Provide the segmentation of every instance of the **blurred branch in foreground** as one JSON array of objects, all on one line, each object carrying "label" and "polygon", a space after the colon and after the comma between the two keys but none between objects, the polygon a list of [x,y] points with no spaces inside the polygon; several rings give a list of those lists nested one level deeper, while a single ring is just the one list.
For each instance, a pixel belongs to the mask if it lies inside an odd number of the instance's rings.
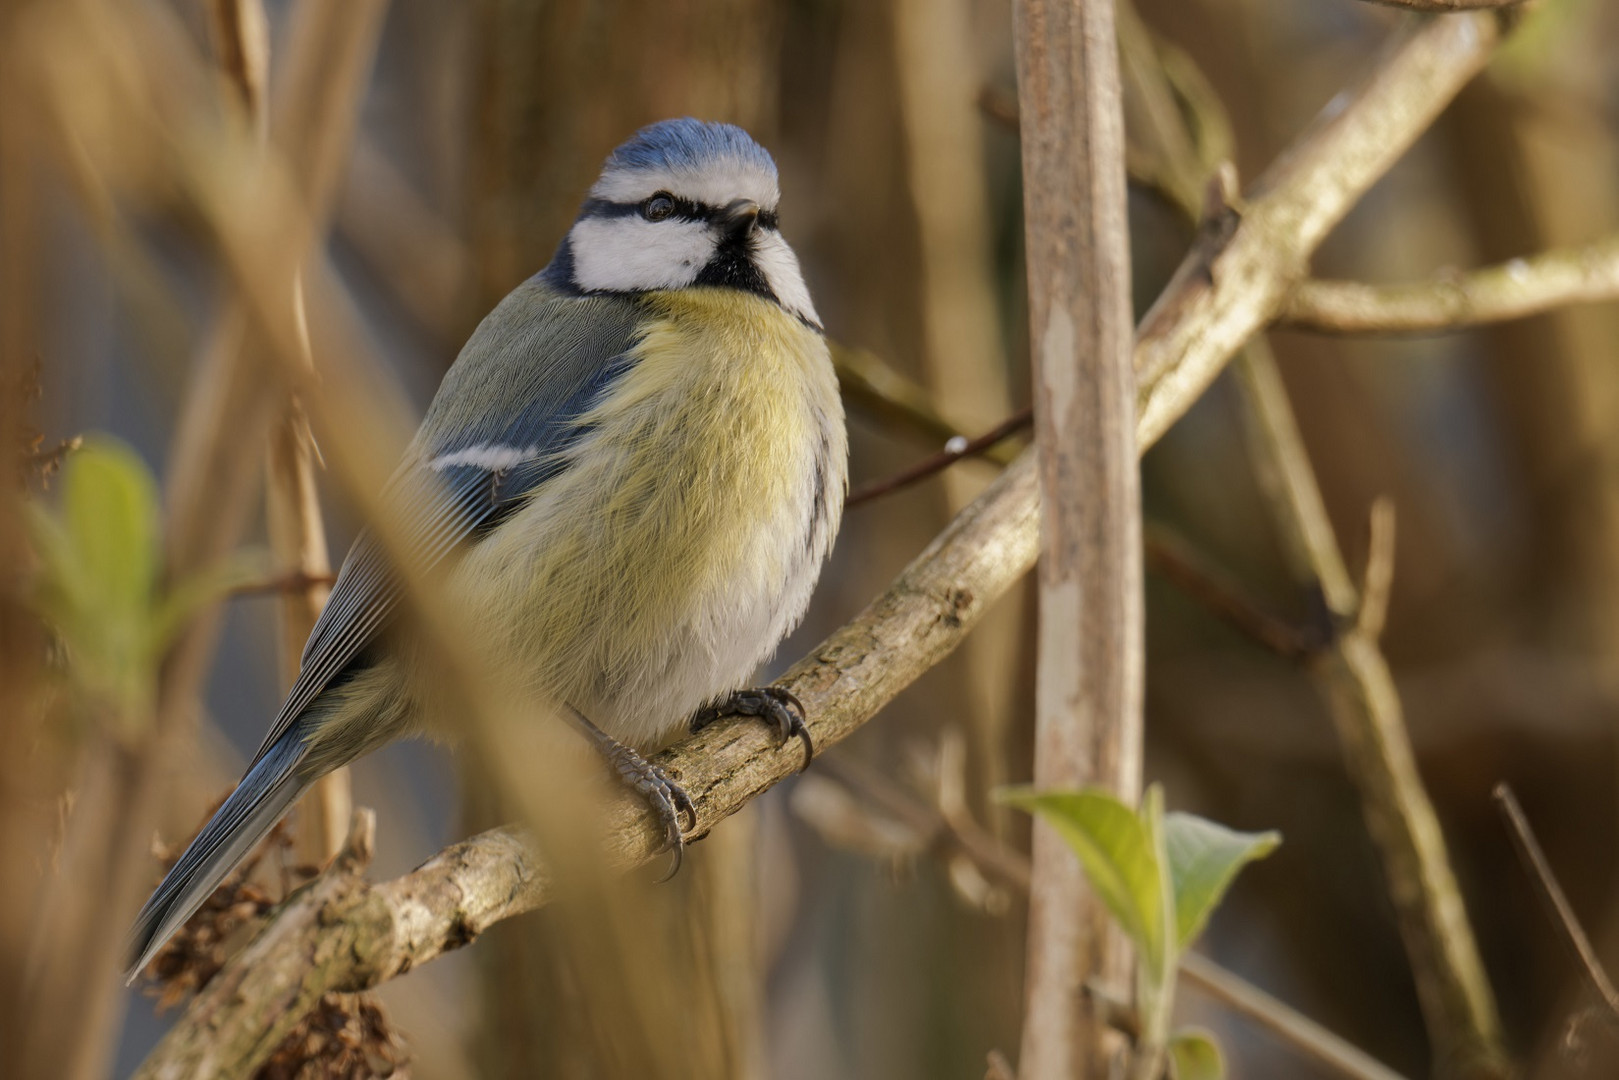
[{"label": "blurred branch in foreground", "polygon": [[[295,396],[288,395],[270,432],[265,481],[266,531],[278,565],[294,567],[304,586],[283,590],[278,601],[282,682],[289,687],[297,677],[303,647],[326,601],[330,588],[320,580],[330,574],[330,560],[315,478],[315,446],[304,410]],[[243,114],[258,141],[268,144],[271,127],[265,88],[271,62],[268,19],[260,0],[216,0],[210,10],[212,35],[219,65],[237,91]],[[349,814],[349,773],[340,768],[320,779],[302,802],[304,812],[298,817],[299,845],[302,860],[317,866],[337,852]],[[357,100],[370,60],[364,49],[350,52],[334,76],[336,94],[347,100]],[[304,312],[301,268],[289,283],[296,312]],[[352,141],[353,111],[343,113],[349,127],[339,126],[333,142],[346,147]],[[305,17],[297,32],[307,35],[325,31],[323,23],[309,19],[309,8],[298,9]],[[305,362],[314,369],[306,331],[302,336]],[[313,50],[306,44],[296,52],[305,57]]]}]

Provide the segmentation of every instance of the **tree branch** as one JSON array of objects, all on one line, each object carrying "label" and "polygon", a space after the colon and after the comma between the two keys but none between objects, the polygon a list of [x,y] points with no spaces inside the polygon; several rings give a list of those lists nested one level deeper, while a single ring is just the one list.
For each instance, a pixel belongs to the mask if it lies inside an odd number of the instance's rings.
[{"label": "tree branch", "polygon": [[1296,284],[1279,312],[1277,325],[1332,334],[1395,334],[1449,331],[1530,316],[1571,304],[1619,301],[1619,235],[1579,247],[1557,249],[1447,278],[1417,283],[1377,285],[1345,281],[1307,279]]},{"label": "tree branch", "polygon": [[1329,104],[1312,127],[1261,178],[1243,207],[1227,207],[1206,223],[1196,247],[1142,321],[1136,359],[1145,446],[1155,442],[1219,373],[1234,352],[1274,315],[1305,270],[1308,257],[1371,184],[1383,174],[1487,60],[1501,35],[1500,17],[1491,13],[1472,13],[1451,18],[1415,21],[1398,32],[1361,83]]},{"label": "tree branch", "polygon": [[1251,422],[1250,441],[1258,472],[1269,481],[1266,494],[1297,579],[1320,592],[1339,634],[1313,658],[1311,670],[1329,706],[1351,777],[1359,790],[1364,818],[1379,853],[1441,1076],[1504,1076],[1508,1061],[1495,1002],[1435,812],[1418,771],[1398,692],[1377,640],[1391,568],[1392,520],[1387,510],[1379,511],[1367,585],[1374,592],[1373,613],[1362,612],[1364,600],[1348,573],[1273,358],[1262,341],[1250,342],[1239,362],[1240,384]]},{"label": "tree branch", "polygon": [[[1145,450],[1189,407],[1249,334],[1269,320],[1329,221],[1336,220],[1418,134],[1486,57],[1498,35],[1492,17],[1475,15],[1424,23],[1400,35],[1367,79],[1301,140],[1250,203],[1240,222],[1201,243],[1138,332],[1135,362],[1143,382],[1138,404],[1138,446]],[[548,896],[547,879],[509,828],[456,844],[427,866],[476,866],[474,876],[495,886],[477,895],[507,898],[482,907],[465,897],[437,908],[415,903],[389,908],[391,896],[353,879],[368,916],[354,928],[335,906],[290,905],[265,932],[291,944],[243,951],[207,986],[142,1068],[142,1076],[186,1075],[183,1063],[198,1061],[212,1043],[224,1049],[208,1058],[219,1077],[245,1076],[256,1062],[248,1043],[259,1039],[257,1003],[272,998],[289,1003],[269,1021],[282,1036],[324,990],[365,988],[470,940],[469,935],[494,921],[540,905]],[[1039,537],[1034,460],[1026,453],[959,516],[866,611],[810,653],[782,681],[806,703],[816,744],[828,748],[857,729],[902,688],[949,653],[982,612],[1032,565]],[[779,749],[758,725],[721,723],[660,754],[659,762],[677,768],[699,807],[700,833],[798,768],[798,747]],[[624,798],[612,804],[610,854],[625,866],[651,857],[658,835],[644,807]],[[1258,274],[1256,298],[1247,297],[1243,269]],[[1284,221],[1302,221],[1310,227],[1289,232]],[[1264,244],[1276,243],[1279,256],[1266,256]],[[1334,160],[1354,159],[1334,175]]]}]

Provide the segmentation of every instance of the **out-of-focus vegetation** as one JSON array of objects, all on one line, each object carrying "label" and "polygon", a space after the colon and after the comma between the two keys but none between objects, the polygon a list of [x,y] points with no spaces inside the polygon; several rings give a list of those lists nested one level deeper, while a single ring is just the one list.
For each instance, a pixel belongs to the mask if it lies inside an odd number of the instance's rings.
[{"label": "out-of-focus vegetation", "polygon": [[[849,397],[855,487],[936,452],[941,430],[986,431],[1029,399],[1010,5],[996,0],[273,1],[239,0],[12,0],[0,7],[0,452],[0,734],[0,1074],[52,1078],[130,1074],[170,1021],[118,981],[123,930],[160,871],[151,841],[188,839],[262,737],[283,688],[276,596],[312,584],[282,561],[243,578],[239,553],[269,546],[264,466],[296,391],[327,467],[316,475],[334,561],[367,513],[409,427],[472,326],[507,290],[545,264],[606,152],[640,124],[682,113],[743,123],[778,157],[784,222],[833,339],[887,363],[946,424],[927,428],[891,382]],[[1022,896],[978,852],[1022,848],[1028,826],[988,794],[1030,774],[1033,596],[1013,594],[958,652],[805,776],[718,826],[674,883],[595,923],[567,905],[492,928],[470,949],[387,984],[379,997],[419,1076],[981,1077],[988,1051],[1015,1052],[1022,1005]],[[1288,328],[1267,334],[1337,535],[1356,574],[1368,562],[1368,507],[1386,495],[1399,521],[1382,645],[1516,1061],[1526,1077],[1611,1076],[1613,1039],[1495,815],[1491,787],[1512,783],[1602,960],[1619,966],[1614,854],[1619,823],[1619,307],[1608,301],[1446,335],[1347,338]],[[1148,578],[1147,770],[1174,808],[1288,837],[1221,905],[1196,947],[1408,1076],[1440,1075],[1383,874],[1313,672],[1323,613],[1272,519],[1273,478],[1253,466],[1243,396],[1226,376],[1143,462],[1147,521],[1181,538],[1241,611],[1173,573]],[[1313,260],[1316,277],[1446,283],[1460,270],[1613,237],[1619,219],[1619,4],[1548,0]],[[1168,114],[1126,103],[1134,150],[1222,105],[1238,175],[1254,178],[1372,61],[1408,14],[1350,0],[1138,0],[1137,62],[1159,65],[1180,96]],[[807,626],[782,650],[788,660],[861,608],[999,467],[979,459],[850,512]],[[353,801],[378,809],[377,876],[401,873],[445,844],[509,816],[487,777],[465,777],[443,748],[409,746],[356,765]],[[1132,155],[1133,292],[1143,311],[1184,256],[1199,189]],[[1335,1076],[1195,986],[1181,985],[1173,1023],[1213,1030],[1234,1076]],[[1226,132],[1192,131],[1193,150],[1225,152]],[[282,895],[278,858],[264,858],[262,896]]]}]

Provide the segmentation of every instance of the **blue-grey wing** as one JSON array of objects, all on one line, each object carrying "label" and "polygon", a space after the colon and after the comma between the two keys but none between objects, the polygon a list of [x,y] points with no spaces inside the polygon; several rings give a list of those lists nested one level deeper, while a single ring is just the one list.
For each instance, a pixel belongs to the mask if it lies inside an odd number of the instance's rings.
[{"label": "blue-grey wing", "polygon": [[[441,561],[566,467],[570,448],[584,431],[578,419],[628,367],[642,317],[640,303],[629,297],[574,297],[556,293],[536,278],[515,290],[480,325],[450,369],[385,497],[400,508],[403,522],[398,550],[424,571]],[[297,679],[255,758],[256,763],[328,685],[355,661],[389,623],[401,599],[400,574],[378,538],[368,528],[358,536],[342,566],[331,595],[305,646]]]}]

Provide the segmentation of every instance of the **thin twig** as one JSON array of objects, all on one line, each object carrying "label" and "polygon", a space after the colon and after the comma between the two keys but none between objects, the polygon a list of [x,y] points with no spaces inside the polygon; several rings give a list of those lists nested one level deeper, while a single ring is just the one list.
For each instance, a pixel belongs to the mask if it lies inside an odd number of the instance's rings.
[{"label": "thin twig", "polygon": [[[933,405],[931,396],[926,389],[870,352],[831,342],[831,351],[843,398],[851,404],[937,446],[962,435],[963,425],[941,415]],[[1001,464],[1009,464],[1016,455],[1008,446],[994,446],[985,451],[984,456]]]},{"label": "thin twig", "polygon": [[1501,782],[1494,787],[1492,796],[1509,828],[1517,851],[1553,921],[1561,930],[1591,987],[1609,1011],[1609,1022],[1619,1019],[1619,994],[1605,970],[1556,877],[1514,793],[1508,784]]},{"label": "thin twig", "polygon": [[27,456],[27,465],[38,476],[48,476],[58,469],[67,456],[77,451],[83,446],[84,440],[83,436],[74,436],[59,442],[53,447],[31,451]]},{"label": "thin twig", "polygon": [[887,478],[867,484],[850,493],[845,504],[846,508],[860,505],[902,490],[944,470],[964,458],[980,456],[1033,423],[1033,408],[1025,408],[981,435],[971,439],[964,439],[959,435],[951,437],[943,450]]},{"label": "thin twig", "polygon": [[1396,519],[1394,503],[1388,497],[1382,496],[1374,501],[1369,517],[1367,558],[1360,591],[1360,600],[1356,620],[1358,631],[1373,641],[1380,639],[1385,627],[1394,574],[1396,538]]},{"label": "thin twig", "polygon": [[[1343,561],[1314,473],[1273,358],[1261,339],[1247,346],[1237,368],[1256,468],[1266,481],[1266,496],[1299,582],[1319,590],[1335,624],[1344,628],[1315,659],[1311,668],[1332,715],[1351,777],[1358,787],[1369,832],[1379,852],[1427,1025],[1439,1059],[1463,1075],[1503,1075],[1507,1060],[1495,1001],[1432,803],[1418,771],[1398,692],[1376,638],[1365,631],[1383,617],[1375,609],[1365,625],[1356,624],[1362,601]],[[1374,609],[1387,603],[1374,597]]]},{"label": "thin twig", "polygon": [[1310,1058],[1353,1080],[1402,1080],[1401,1076],[1364,1052],[1262,990],[1235,976],[1204,956],[1189,952],[1182,956],[1179,969],[1186,981],[1211,997],[1261,1025]]},{"label": "thin twig", "polygon": [[1141,322],[1136,362],[1140,398],[1144,406],[1143,444],[1151,445],[1181,413],[1176,402],[1201,394],[1243,343],[1271,319],[1296,281],[1303,277],[1308,257],[1366,189],[1383,174],[1456,93],[1485,64],[1501,37],[1500,17],[1492,13],[1475,13],[1443,19],[1415,20],[1398,32],[1360,85],[1337,97],[1314,125],[1254,186],[1239,216],[1234,210],[1212,221],[1192,253]]},{"label": "thin twig", "polygon": [[1220,570],[1183,540],[1160,526],[1149,526],[1144,537],[1147,566],[1167,579],[1184,593],[1238,630],[1285,659],[1301,662],[1318,652],[1326,643],[1321,637],[1274,615],[1250,598]]},{"label": "thin twig", "polygon": [[314,585],[330,587],[335,581],[335,574],[328,572],[323,574],[313,575],[300,571],[293,571],[288,573],[257,581],[249,582],[236,586],[229,591],[230,596],[274,595],[289,592],[302,592]]},{"label": "thin twig", "polygon": [[1376,285],[1355,282],[1308,279],[1295,284],[1278,314],[1278,325],[1330,334],[1405,334],[1449,331],[1526,317],[1573,304],[1619,301],[1619,235],[1586,245],[1554,250],[1465,273],[1417,283]]},{"label": "thin twig", "polygon": [[[265,501],[268,540],[278,563],[295,567],[303,587],[278,589],[279,657],[283,686],[291,686],[298,675],[303,648],[327,599],[330,559],[315,479],[316,452],[305,414],[295,395],[283,395],[279,420],[273,425],[267,445]],[[212,6],[214,39],[220,68],[235,87],[256,140],[268,146],[271,128],[266,90],[270,51],[268,21],[261,0],[217,0]],[[349,772],[341,767],[320,778],[302,799],[297,836],[300,860],[315,865],[323,864],[342,844],[351,809]],[[357,101],[360,81],[369,67],[365,49],[340,52],[345,62],[329,73],[331,98]],[[294,297],[306,367],[314,367],[303,323],[302,270],[295,269],[287,285]],[[325,18],[306,5],[298,9],[305,53],[312,37],[329,31]],[[278,125],[277,135],[284,143],[290,137],[286,125]],[[335,145],[347,145],[346,131],[333,140]],[[263,348],[259,341],[251,337],[246,348]]]}]

